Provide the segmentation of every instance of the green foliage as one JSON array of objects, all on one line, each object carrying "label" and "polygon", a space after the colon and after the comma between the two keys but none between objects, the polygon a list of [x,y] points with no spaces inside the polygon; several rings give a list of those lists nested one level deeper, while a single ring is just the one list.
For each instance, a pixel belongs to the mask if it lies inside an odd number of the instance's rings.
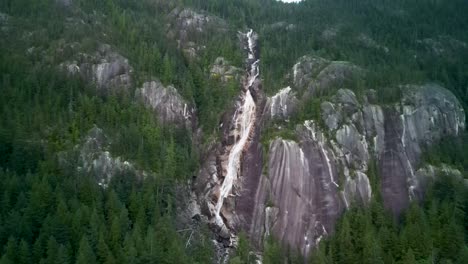
[{"label": "green foliage", "polygon": [[456,263],[465,257],[468,240],[468,230],[466,226],[466,220],[468,216],[468,190],[459,179],[454,176],[440,176],[428,192],[422,205],[413,203],[403,216],[401,222],[395,223],[394,218],[385,213],[381,204],[374,199],[371,203],[370,208],[354,208],[344,213],[336,228],[336,233],[319,244],[319,248],[312,254],[310,259],[311,263]]},{"label": "green foliage", "polygon": [[425,151],[424,150],[422,160],[430,164],[436,165],[449,164],[460,170],[464,175],[465,178],[468,178],[468,132],[464,131],[463,134],[458,137],[445,137],[440,140],[437,144],[433,145],[429,148],[428,147]]}]

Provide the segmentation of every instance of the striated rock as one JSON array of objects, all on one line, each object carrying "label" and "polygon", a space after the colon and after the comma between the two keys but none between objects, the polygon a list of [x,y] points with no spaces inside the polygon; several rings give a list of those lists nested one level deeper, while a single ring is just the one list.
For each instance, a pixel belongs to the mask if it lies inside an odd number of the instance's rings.
[{"label": "striated rock", "polygon": [[359,102],[351,90],[339,89],[329,102],[323,102],[321,106],[323,123],[328,132],[324,133],[316,121],[306,121],[296,128],[297,142],[278,138],[271,142],[268,152],[269,160],[266,175],[260,178],[256,194],[254,216],[250,230],[251,237],[255,238],[258,246],[266,235],[273,234],[285,244],[298,249],[305,255],[325,236],[332,232],[336,221],[343,210],[354,204],[367,205],[373,193],[368,175],[371,162],[376,164],[385,206],[397,216],[407,207],[411,199],[420,199],[429,179],[440,173],[461,174],[455,170],[443,167],[439,169],[431,166],[416,170],[420,165],[420,158],[422,146],[429,146],[445,135],[455,136],[465,128],[465,117],[463,109],[453,94],[438,85],[428,84],[419,86],[411,85],[402,86],[404,96],[398,104],[382,106],[376,105],[373,91],[369,91],[363,102]]},{"label": "striated rock", "polygon": [[92,55],[81,53],[79,54],[77,59],[73,61],[68,61],[59,65],[71,75],[79,75],[87,81],[95,83],[98,89],[106,93],[111,93],[129,89],[132,85],[132,80],[131,75],[133,70],[126,58],[111,50],[110,46],[106,44],[102,44],[96,53]]},{"label": "striated rock", "polygon": [[292,72],[292,80],[295,86],[301,89],[306,88],[312,80],[314,78],[327,66],[328,66],[330,62],[323,58],[316,56],[302,56],[298,61],[293,67]]},{"label": "striated rock", "polygon": [[321,104],[321,112],[322,118],[327,127],[332,131],[338,129],[339,125],[343,122],[341,114],[341,111],[337,110],[335,107],[335,105],[329,102],[326,101]]},{"label": "striated rock", "polygon": [[367,171],[367,164],[369,159],[368,148],[365,136],[359,133],[353,124],[349,125],[343,125],[336,133],[336,139],[337,143],[344,154],[346,160],[346,164],[349,166],[362,171]]},{"label": "striated rock", "polygon": [[401,106],[388,107],[384,110],[385,126],[385,148],[380,157],[380,173],[382,185],[382,192],[385,205],[397,215],[406,207],[411,199],[422,197],[423,189],[419,188],[421,184],[415,174],[415,169],[419,164],[420,157],[423,146],[430,146],[444,136],[457,136],[459,132],[465,128],[465,116],[464,111],[457,99],[452,93],[444,88],[434,84],[428,84],[420,86],[410,85],[402,86],[404,94],[402,99]]},{"label": "striated rock", "polygon": [[276,95],[275,95],[268,99],[267,103],[267,107],[270,109],[269,113],[271,118],[276,119],[281,119],[288,120],[295,111],[298,103],[298,99],[296,98],[295,94],[289,86],[279,91]]},{"label": "striated rock", "polygon": [[148,107],[154,111],[158,119],[168,123],[185,124],[190,128],[191,119],[193,111],[174,87],[170,85],[165,87],[158,81],[152,81],[143,83],[143,87],[136,90],[136,98],[140,100]]},{"label": "striated rock", "polygon": [[[278,138],[271,143],[269,153],[268,176],[262,177],[257,195],[257,200],[255,212],[255,220],[251,230],[264,230],[265,235],[271,232],[285,244],[299,249],[303,255],[307,255],[323,236],[333,231],[335,221],[345,206],[340,197],[337,173],[337,169],[331,149],[327,143],[324,134],[320,132],[312,122],[306,122],[304,126],[298,126],[297,133],[300,138],[300,143]],[[263,204],[269,204],[265,208]]]}]

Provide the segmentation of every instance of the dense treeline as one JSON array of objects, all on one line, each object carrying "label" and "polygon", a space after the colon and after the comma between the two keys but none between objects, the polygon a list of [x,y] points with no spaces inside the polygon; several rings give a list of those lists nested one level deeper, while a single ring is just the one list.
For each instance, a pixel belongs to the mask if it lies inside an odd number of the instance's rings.
[{"label": "dense treeline", "polygon": [[468,258],[468,189],[466,183],[461,178],[439,175],[437,181],[426,195],[425,200],[421,206],[416,203],[411,204],[410,208],[401,218],[401,223],[397,224],[386,214],[379,203],[374,201],[368,209],[355,208],[345,213],[338,224],[336,232],[332,237],[321,243],[319,249],[314,254],[312,258],[313,263],[428,263],[465,263]]},{"label": "dense treeline", "polygon": [[[455,93],[466,109],[468,101],[467,49],[463,49],[437,56],[425,49],[417,40],[447,36],[467,42],[467,2],[463,0],[441,1],[384,1],[310,0],[298,5],[286,6],[273,0],[184,0],[176,1],[154,0],[77,0],[68,8],[65,0],[1,0],[0,57],[0,263],[210,263],[214,255],[209,235],[201,235],[187,244],[188,234],[177,231],[175,221],[176,183],[188,180],[196,171],[199,161],[189,133],[183,129],[160,124],[149,111],[133,100],[134,90],[118,95],[99,96],[92,84],[57,71],[59,64],[81,52],[92,54],[100,43],[107,43],[128,59],[134,69],[135,89],[152,77],[159,78],[165,85],[173,84],[185,99],[196,106],[199,124],[207,138],[216,134],[220,116],[238,92],[238,84],[232,82],[226,85],[209,76],[209,69],[216,57],[222,56],[242,69],[243,57],[236,34],[237,30],[252,27],[261,34],[262,70],[265,91],[272,93],[285,84],[281,82],[298,57],[311,53],[333,60],[348,60],[370,70],[365,81],[359,80],[353,88],[377,88],[384,98],[394,98],[391,86],[406,82],[431,81],[441,82]],[[338,225],[336,234],[324,242],[311,260],[320,263],[463,263],[467,258],[467,193],[456,180],[443,178],[429,193],[422,207],[413,205],[398,224],[384,213],[379,202],[373,202],[369,210],[356,208],[346,213]],[[97,185],[93,175],[63,168],[57,161],[61,154],[81,144],[87,133],[96,124],[112,140],[110,152],[131,162],[139,169],[151,172],[151,177],[137,179],[131,175],[117,175],[105,189]],[[178,48],[176,40],[168,37],[169,12],[184,4],[215,14],[229,22],[228,31],[222,34],[207,32],[197,37],[206,47],[195,60],[188,58]],[[424,159],[435,164],[452,163],[467,174],[467,140],[445,139],[442,144],[430,150]],[[285,254],[292,263],[303,263],[294,250],[284,250],[271,237],[264,246],[263,263],[279,263]],[[246,237],[241,235],[237,255],[232,258],[232,263],[248,263],[255,259]],[[298,120],[318,117],[319,99],[314,98],[300,105]],[[363,46],[356,38],[363,32],[381,45],[389,48],[388,52]],[[321,38],[323,30],[336,28],[341,32],[330,42]],[[295,25],[294,30],[271,27],[280,20]],[[73,42],[81,44],[80,50],[58,50]],[[10,16],[5,24],[3,14]]]},{"label": "dense treeline", "polygon": [[[72,57],[76,51],[57,52],[63,43],[78,41],[82,46],[81,52],[94,52],[98,43],[110,43],[127,56],[138,73],[136,80],[140,83],[147,75],[158,77],[166,84],[175,83],[185,98],[201,92],[195,90],[192,79],[195,74],[191,67],[198,69],[202,81],[197,88],[205,89],[205,75],[200,64],[190,65],[171,43],[166,41],[158,19],[150,19],[150,9],[139,18],[134,12],[142,11],[113,1],[80,1],[83,12],[64,8],[52,1],[1,1],[0,10],[9,15],[7,29],[1,32],[0,53],[0,263],[209,263],[213,255],[212,242],[204,235],[185,246],[188,234],[176,231],[175,192],[176,184],[191,178],[198,164],[198,158],[193,148],[189,132],[179,128],[160,124],[152,113],[133,100],[133,92],[103,96],[96,93],[96,87],[81,79],[67,76],[58,70],[58,64]],[[116,175],[105,190],[97,185],[94,175],[77,171],[74,161],[65,168],[58,160],[80,143],[94,125],[101,128],[111,141],[110,150],[113,156],[130,161],[137,169],[149,172],[147,179],[138,179],[131,174]],[[84,20],[70,30],[68,16]]]},{"label": "dense treeline", "polygon": [[2,247],[0,263],[85,263],[89,264],[96,263],[209,263],[212,256],[210,240],[192,241],[189,249],[185,247],[185,242],[175,228],[173,218],[173,186],[165,181],[152,178],[139,182],[129,175],[120,175],[114,178],[106,191],[96,185],[94,177],[84,175],[62,174],[59,169],[49,164],[42,163],[38,172],[21,174],[8,170],[0,170],[1,187],[0,210],[0,243]]},{"label": "dense treeline", "polygon": [[[388,1],[384,0],[374,1],[370,0],[360,1],[334,0],[306,0],[299,4],[287,5],[274,0],[249,1],[245,0],[234,1],[222,0],[201,1],[195,0],[185,0],[186,3],[214,13],[237,24],[249,26],[260,32],[262,73],[264,88],[269,94],[287,85],[281,82],[298,58],[306,54],[315,54],[333,60],[343,60],[352,62],[369,70],[365,80],[355,84],[357,89],[368,88],[377,89],[380,94],[379,99],[386,103],[390,97],[394,101],[395,86],[404,83],[414,83],[431,81],[439,82],[456,94],[468,110],[468,70],[466,62],[468,51],[466,47],[468,22],[466,14],[468,3],[462,0],[442,1],[421,0],[417,1]],[[437,42],[439,38],[446,39],[439,44],[423,43],[427,39]],[[362,36],[370,38],[374,43],[366,44]],[[278,22],[285,22],[286,26],[273,26]],[[290,24],[294,25],[292,30],[285,27]],[[441,48],[442,54],[433,51]],[[456,44],[456,40],[466,42]]]}]

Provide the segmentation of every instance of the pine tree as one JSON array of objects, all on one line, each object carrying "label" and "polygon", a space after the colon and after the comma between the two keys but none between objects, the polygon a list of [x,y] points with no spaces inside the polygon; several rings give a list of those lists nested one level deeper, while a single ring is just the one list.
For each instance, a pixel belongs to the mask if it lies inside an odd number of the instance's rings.
[{"label": "pine tree", "polygon": [[97,263],[95,255],[92,248],[91,247],[86,236],[83,236],[80,242],[79,249],[77,255],[76,264],[93,264]]},{"label": "pine tree", "polygon": [[66,264],[70,263],[70,258],[69,251],[67,248],[67,247],[62,244],[59,247],[56,257],[55,263],[53,264]]},{"label": "pine tree", "polygon": [[403,260],[402,264],[417,264],[414,254],[412,249],[410,248],[407,252],[403,259]]},{"label": "pine tree", "polygon": [[31,255],[29,245],[24,239],[22,240],[21,241],[19,246],[18,257],[18,263],[21,264],[27,264],[31,263]]}]

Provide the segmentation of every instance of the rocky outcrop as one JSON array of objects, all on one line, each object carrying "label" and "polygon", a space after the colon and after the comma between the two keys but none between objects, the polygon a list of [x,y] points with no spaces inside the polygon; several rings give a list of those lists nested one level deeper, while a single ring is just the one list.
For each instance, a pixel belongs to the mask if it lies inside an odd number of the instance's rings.
[{"label": "rocky outcrop", "polygon": [[283,89],[282,89],[276,94],[270,98],[268,98],[266,106],[268,109],[267,113],[269,113],[270,118],[275,119],[279,119],[288,120],[296,110],[298,102],[298,100],[295,95],[295,94],[289,86]]},{"label": "rocky outcrop", "polygon": [[254,222],[251,229],[253,236],[261,240],[262,236],[272,234],[285,244],[300,250],[303,255],[307,255],[310,251],[320,240],[326,234],[333,231],[334,224],[344,207],[339,191],[337,169],[333,159],[332,150],[325,137],[310,121],[305,124],[297,127],[296,132],[300,138],[298,142],[278,138],[270,144],[269,153],[268,174],[262,177],[257,195]]},{"label": "rocky outcrop", "polygon": [[[375,105],[375,91],[368,91],[360,101],[351,90],[341,89],[327,101],[321,104],[321,121],[306,121],[295,129],[297,141],[278,138],[272,141],[268,153],[269,157],[268,168],[259,181],[256,196],[254,220],[250,229],[253,238],[257,238],[258,245],[265,235],[273,234],[285,244],[298,249],[305,255],[326,235],[332,232],[337,219],[344,209],[354,204],[366,205],[370,200],[374,191],[370,186],[379,187],[383,197],[385,206],[397,216],[407,207],[410,200],[421,198],[428,178],[442,171],[430,166],[417,170],[420,165],[421,150],[425,147],[433,144],[446,135],[457,136],[465,127],[465,117],[463,109],[453,94],[436,84],[412,85],[401,86],[404,95],[398,104],[390,105]],[[372,185],[369,176],[380,177],[381,186]]]},{"label": "rocky outcrop", "polygon": [[218,57],[213,64],[210,70],[211,77],[214,78],[218,78],[222,81],[226,83],[232,80],[239,80],[243,73],[241,69],[234,66],[228,61],[222,57]]},{"label": "rocky outcrop", "polygon": [[7,14],[0,12],[0,33],[7,32],[8,32],[9,28],[9,24],[10,16]]},{"label": "rocky outcrop", "polygon": [[79,174],[85,174],[93,176],[101,187],[106,188],[110,182],[112,178],[118,175],[130,175],[141,178],[146,176],[148,173],[136,169],[134,165],[120,157],[114,157],[109,151],[110,147],[110,143],[103,130],[95,126],[87,134],[81,143],[75,146],[73,150],[59,153],[59,160],[62,167]]},{"label": "rocky outcrop", "polygon": [[358,41],[367,48],[371,48],[377,50],[383,51],[383,52],[387,53],[391,50],[388,47],[381,45],[376,41],[369,36],[365,34],[361,33],[357,38]]},{"label": "rocky outcrop", "polygon": [[387,107],[384,112],[385,123],[384,128],[384,149],[379,159],[382,194],[384,199],[385,205],[397,215],[406,207],[411,199],[420,198],[423,193],[418,179],[415,175],[415,170],[419,165],[422,148],[437,142],[442,136],[457,136],[465,127],[465,117],[463,109],[455,96],[447,90],[435,84],[429,84],[421,86],[402,86],[404,94],[400,106]]},{"label": "rocky outcrop", "polygon": [[196,57],[199,52],[206,48],[200,40],[204,38],[202,37],[209,32],[223,32],[227,30],[227,23],[222,19],[218,17],[204,13],[200,13],[188,8],[183,9],[175,8],[169,15],[170,22],[168,25],[168,31],[167,35],[171,38],[175,39],[178,42],[179,48],[183,50],[185,54],[191,58]]},{"label": "rocky outcrop", "polygon": [[430,38],[420,39],[415,42],[432,56],[443,57],[454,56],[462,50],[466,52],[468,49],[468,44],[464,42],[449,36],[438,36],[434,38]]},{"label": "rocky outcrop", "polygon": [[191,120],[194,113],[193,109],[182,97],[174,87],[170,85],[166,87],[162,85],[159,81],[152,81],[150,82],[145,82],[142,87],[136,90],[136,98],[141,101],[149,108],[153,110],[157,118],[161,121],[166,123],[185,124],[189,129],[191,126]]},{"label": "rocky outcrop", "polygon": [[314,56],[304,56],[298,60],[298,62],[293,66],[292,73],[292,81],[297,90],[305,92],[307,98],[308,97],[325,93],[330,94],[334,88],[341,88],[345,86],[350,82],[356,79],[363,77],[364,73],[363,69],[351,63],[342,61],[330,61],[320,57]]},{"label": "rocky outcrop", "polygon": [[128,90],[132,85],[132,80],[131,75],[133,70],[129,63],[128,59],[113,51],[112,51],[110,45],[102,44],[96,53],[92,54],[79,53],[75,60],[62,63],[60,66],[72,75],[79,75],[85,80],[91,83],[94,83],[99,90],[106,93],[112,93],[119,92],[123,90]]}]

